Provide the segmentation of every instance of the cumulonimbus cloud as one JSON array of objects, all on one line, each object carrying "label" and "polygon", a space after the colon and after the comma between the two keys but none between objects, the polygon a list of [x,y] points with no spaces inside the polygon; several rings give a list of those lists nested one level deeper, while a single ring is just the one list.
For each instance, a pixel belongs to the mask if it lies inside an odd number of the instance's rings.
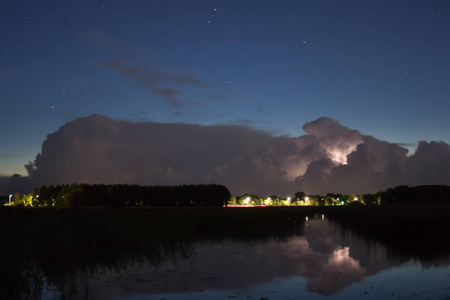
[{"label": "cumulonimbus cloud", "polygon": [[26,166],[32,183],[37,187],[41,184],[82,183],[131,183],[147,185],[165,185],[211,183],[224,184],[236,195],[248,192],[264,195],[276,194],[286,196],[301,190],[308,193],[323,194],[328,192],[341,193],[371,193],[401,184],[450,184],[450,149],[448,144],[441,142],[420,142],[415,154],[407,157],[407,150],[399,145],[382,141],[341,125],[338,121],[324,117],[308,123],[303,128],[307,134],[297,137],[273,136],[267,132],[246,126],[232,125],[207,126],[183,124],[169,124],[148,122],[138,123],[119,121],[100,115],[94,115],[77,119],[62,126],[57,132],[49,134],[35,160]]}]

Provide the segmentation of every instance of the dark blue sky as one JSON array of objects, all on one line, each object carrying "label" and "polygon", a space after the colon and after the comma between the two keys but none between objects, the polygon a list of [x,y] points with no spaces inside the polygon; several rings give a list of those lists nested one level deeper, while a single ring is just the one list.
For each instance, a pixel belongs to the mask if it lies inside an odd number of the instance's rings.
[{"label": "dark blue sky", "polygon": [[450,56],[450,1],[246,1],[5,1],[0,4],[0,90],[2,129],[0,133],[0,174],[26,173],[24,164],[35,159],[47,134],[54,132],[67,122],[96,113],[122,120],[186,123],[207,125],[220,124],[242,124],[269,131],[275,135],[301,136],[303,124],[323,116],[338,120],[344,125],[392,143],[413,144],[420,140],[450,141]]}]

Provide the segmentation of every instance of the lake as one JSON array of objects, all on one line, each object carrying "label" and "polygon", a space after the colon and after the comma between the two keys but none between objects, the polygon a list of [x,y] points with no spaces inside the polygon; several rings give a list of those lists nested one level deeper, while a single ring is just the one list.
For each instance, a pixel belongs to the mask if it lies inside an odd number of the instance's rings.
[{"label": "lake", "polygon": [[[155,209],[127,211],[117,210],[61,211],[1,210],[3,236],[5,240],[0,261],[2,285],[1,297],[7,299],[272,299],[450,299],[450,257],[447,228],[448,222],[441,210],[429,209],[435,215],[420,219],[413,215],[428,211],[421,208],[395,218],[391,210],[348,210],[344,212],[325,208],[303,209],[254,208],[250,209],[229,208],[196,210],[191,208],[184,210]],[[348,217],[356,212],[366,221]]]}]

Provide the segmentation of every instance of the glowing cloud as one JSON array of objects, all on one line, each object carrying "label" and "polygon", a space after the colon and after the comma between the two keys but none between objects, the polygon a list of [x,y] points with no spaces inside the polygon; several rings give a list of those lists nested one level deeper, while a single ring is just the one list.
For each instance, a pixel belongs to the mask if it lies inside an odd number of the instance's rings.
[{"label": "glowing cloud", "polygon": [[[450,184],[450,146],[442,142],[420,142],[416,154],[407,157],[407,150],[399,145],[378,140],[374,137],[362,135],[357,131],[343,126],[337,121],[324,117],[305,124],[302,129],[308,134],[297,137],[277,137],[265,132],[247,126],[227,125],[206,126],[182,124],[167,124],[147,122],[137,123],[118,121],[102,115],[94,115],[77,119],[62,126],[57,132],[49,134],[35,160],[26,166],[30,176],[27,180],[33,185],[81,182],[88,183],[132,183],[150,185],[164,185],[210,183],[225,184],[234,195],[250,192],[264,196],[273,194],[288,195],[300,190],[310,193],[323,194],[329,192],[352,193],[371,193],[401,184]],[[15,178],[14,186],[19,187],[22,179]]]}]

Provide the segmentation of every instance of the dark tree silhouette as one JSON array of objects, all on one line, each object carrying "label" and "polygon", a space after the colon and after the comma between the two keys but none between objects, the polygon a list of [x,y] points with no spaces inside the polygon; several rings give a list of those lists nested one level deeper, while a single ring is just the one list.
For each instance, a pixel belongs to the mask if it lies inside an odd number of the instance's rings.
[{"label": "dark tree silhouette", "polygon": [[94,184],[95,185],[83,184],[74,184],[70,185],[47,186],[43,185],[39,188],[35,188],[32,194],[33,198],[38,206],[57,206],[66,207],[99,206],[119,207],[130,206],[221,206],[227,203],[231,196],[229,191],[225,186],[212,184],[206,185],[161,186],[150,186],[128,185],[124,184],[116,185]]}]

